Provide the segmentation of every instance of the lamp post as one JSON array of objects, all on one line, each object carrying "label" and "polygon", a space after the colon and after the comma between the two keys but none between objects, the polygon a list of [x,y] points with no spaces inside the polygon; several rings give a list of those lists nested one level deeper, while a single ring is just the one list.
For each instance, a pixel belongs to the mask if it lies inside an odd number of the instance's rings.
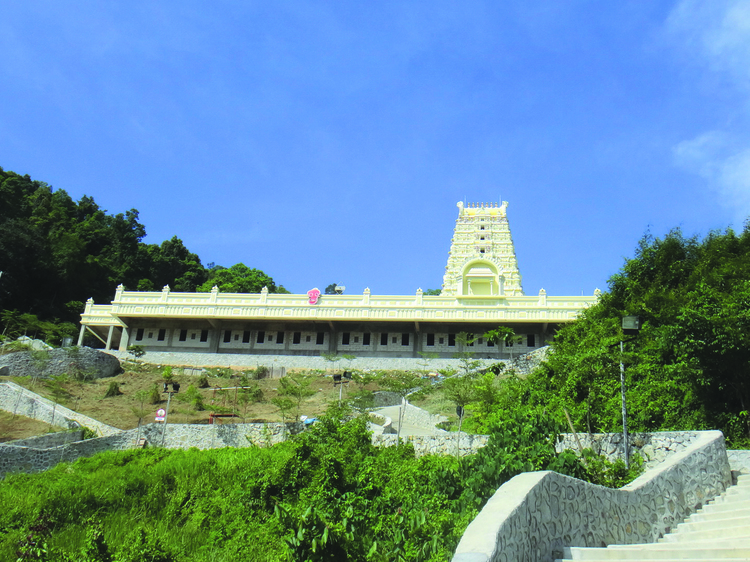
[{"label": "lamp post", "polygon": [[[168,400],[164,422],[162,434],[162,439],[161,446],[164,448],[166,427],[168,422],[169,408],[172,394],[178,393],[181,385],[177,382],[164,382],[163,392],[168,394]],[[170,392],[169,388],[170,384],[172,386],[172,390]]]},{"label": "lamp post", "polygon": [[[621,389],[622,411],[623,439],[624,457],[627,470],[630,468],[629,457],[629,440],[627,422],[626,390],[625,383],[624,352],[624,338],[621,338],[620,344],[620,367]],[[640,328],[640,318],[637,316],[626,316],[622,318],[622,327],[623,335],[628,335],[637,336]],[[635,338],[630,338],[629,341]]]}]

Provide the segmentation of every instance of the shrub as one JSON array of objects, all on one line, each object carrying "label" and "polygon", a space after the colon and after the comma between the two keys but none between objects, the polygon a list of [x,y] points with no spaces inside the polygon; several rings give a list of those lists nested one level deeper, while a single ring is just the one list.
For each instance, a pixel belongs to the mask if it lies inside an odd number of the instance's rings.
[{"label": "shrub", "polygon": [[161,402],[162,398],[160,393],[158,389],[158,385],[154,384],[149,394],[148,399],[149,404],[157,404]]},{"label": "shrub", "polygon": [[209,388],[210,385],[208,379],[208,375],[204,373],[204,374],[200,375],[197,382],[197,387],[200,388]]},{"label": "shrub", "polygon": [[122,394],[119,388],[119,383],[116,381],[111,381],[104,397],[105,398],[116,396]]},{"label": "shrub", "polygon": [[270,369],[266,366],[260,366],[256,369],[255,373],[258,380],[268,378],[270,375]]}]

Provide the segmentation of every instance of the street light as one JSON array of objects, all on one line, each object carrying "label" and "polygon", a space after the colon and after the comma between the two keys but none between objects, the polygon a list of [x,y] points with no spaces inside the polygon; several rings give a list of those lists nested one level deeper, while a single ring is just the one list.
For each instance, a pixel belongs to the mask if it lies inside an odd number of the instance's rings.
[{"label": "street light", "polygon": [[622,318],[622,327],[623,335],[635,336],[627,340],[620,339],[620,365],[621,387],[622,413],[624,458],[627,470],[630,468],[629,459],[629,440],[627,424],[627,415],[624,362],[623,358],[624,352],[624,341],[630,341],[638,335],[640,328],[640,318],[637,316],[626,316]]},{"label": "street light", "polygon": [[[165,382],[163,386],[163,392],[168,394],[168,403],[167,405],[162,434],[162,439],[161,446],[164,447],[165,440],[165,436],[166,428],[168,421],[169,408],[172,394],[178,393],[181,385],[177,382]],[[170,384],[172,386],[172,390],[170,392],[169,388]]]}]

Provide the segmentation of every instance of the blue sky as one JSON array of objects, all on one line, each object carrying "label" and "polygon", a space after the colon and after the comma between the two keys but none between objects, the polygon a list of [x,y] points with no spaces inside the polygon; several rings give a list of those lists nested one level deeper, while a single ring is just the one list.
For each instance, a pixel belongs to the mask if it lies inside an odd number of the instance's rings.
[{"label": "blue sky", "polygon": [[543,286],[551,296],[590,294],[620,268],[646,230],[658,236],[677,226],[689,235],[742,226],[750,211],[750,0],[596,1],[330,2],[174,1],[0,0],[0,166],[65,190],[76,199],[87,193],[112,214],[136,207],[152,244],[176,235],[204,261],[228,266],[240,262],[263,270],[294,293],[336,282],[347,286],[347,293],[400,294],[440,287],[459,202],[510,201],[508,213],[526,294],[536,294]]}]

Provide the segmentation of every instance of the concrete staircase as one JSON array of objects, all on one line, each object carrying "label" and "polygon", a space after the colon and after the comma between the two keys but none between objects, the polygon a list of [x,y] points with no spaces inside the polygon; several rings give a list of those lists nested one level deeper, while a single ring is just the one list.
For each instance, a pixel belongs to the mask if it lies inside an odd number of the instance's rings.
[{"label": "concrete staircase", "polygon": [[564,560],[597,561],[635,560],[644,561],[697,560],[750,561],[750,474],[743,474],[738,476],[736,485],[731,487],[720,497],[710,502],[682,523],[678,525],[674,532],[666,535],[655,543],[626,545],[611,545],[605,548],[569,547],[564,548]]}]

